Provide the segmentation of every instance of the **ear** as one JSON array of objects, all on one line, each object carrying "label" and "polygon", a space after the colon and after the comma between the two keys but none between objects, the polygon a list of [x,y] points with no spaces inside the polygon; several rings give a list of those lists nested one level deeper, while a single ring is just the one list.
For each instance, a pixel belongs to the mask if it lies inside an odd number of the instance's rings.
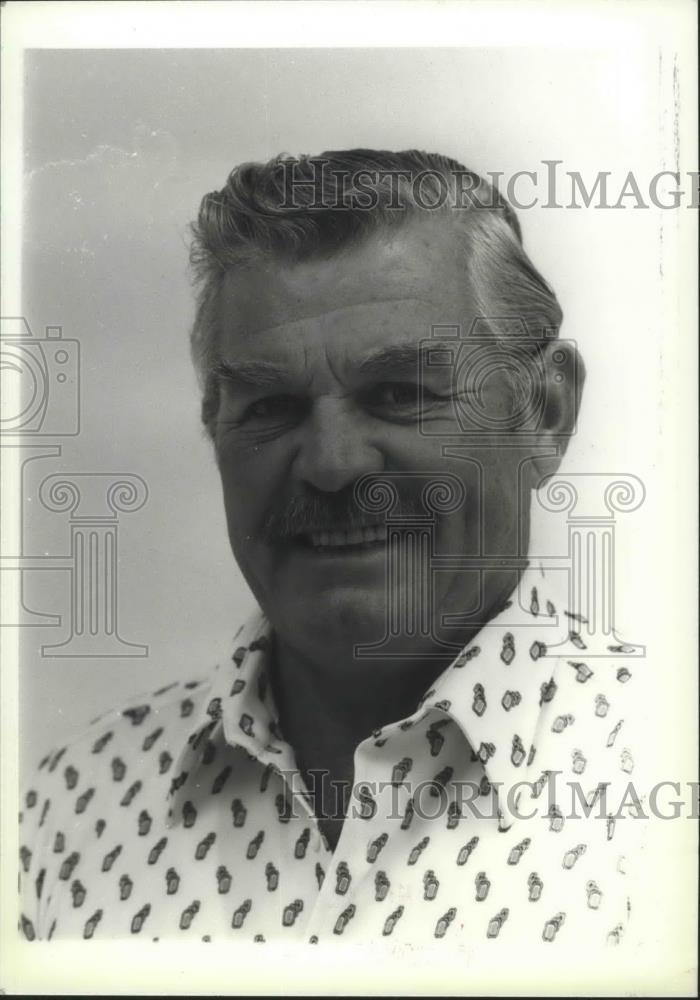
[{"label": "ear", "polygon": [[558,452],[550,457],[537,456],[532,459],[533,487],[537,486],[543,478],[553,475],[557,472],[572,436],[575,432],[585,378],[585,364],[575,344],[570,341],[551,340],[543,342],[541,355],[544,384],[545,401],[539,426],[540,443],[551,446]]}]

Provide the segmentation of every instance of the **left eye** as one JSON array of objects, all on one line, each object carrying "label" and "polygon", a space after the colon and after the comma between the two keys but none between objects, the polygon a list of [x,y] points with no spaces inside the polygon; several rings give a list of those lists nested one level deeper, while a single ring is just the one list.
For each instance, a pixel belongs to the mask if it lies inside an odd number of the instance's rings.
[{"label": "left eye", "polygon": [[438,396],[426,387],[412,382],[382,382],[372,387],[365,395],[365,404],[377,409],[399,411],[416,411],[429,405],[439,400]]},{"label": "left eye", "polygon": [[399,407],[418,406],[420,399],[420,388],[416,383],[402,382],[387,382],[376,385],[368,394],[368,401],[374,405]]}]

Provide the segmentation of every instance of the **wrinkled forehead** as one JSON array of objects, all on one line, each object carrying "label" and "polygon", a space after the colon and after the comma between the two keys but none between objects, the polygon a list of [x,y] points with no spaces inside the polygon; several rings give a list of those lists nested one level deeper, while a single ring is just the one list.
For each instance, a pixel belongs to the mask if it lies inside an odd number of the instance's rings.
[{"label": "wrinkled forehead", "polygon": [[353,342],[374,344],[429,337],[433,326],[462,324],[466,330],[476,313],[476,302],[468,279],[465,255],[452,231],[424,225],[368,241],[330,257],[292,264],[269,262],[225,274],[219,301],[220,346],[225,354],[284,339],[297,340],[307,338],[343,341],[349,347]]}]

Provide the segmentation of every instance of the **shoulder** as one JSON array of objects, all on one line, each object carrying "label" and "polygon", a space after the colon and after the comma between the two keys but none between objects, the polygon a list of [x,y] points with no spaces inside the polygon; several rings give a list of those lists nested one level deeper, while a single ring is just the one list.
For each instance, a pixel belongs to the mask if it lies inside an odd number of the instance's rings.
[{"label": "shoulder", "polygon": [[178,682],[132,697],[95,719],[63,745],[46,752],[25,783],[19,812],[21,925],[27,938],[46,937],[57,907],[79,905],[64,894],[82,885],[73,875],[79,863],[81,877],[105,864],[105,840],[124,839],[126,830],[134,830],[136,836],[143,836],[166,808],[166,797],[176,762],[190,736],[206,716],[212,678],[206,677],[186,682]]},{"label": "shoulder", "polygon": [[[78,813],[94,794],[95,785],[107,782],[114,788],[126,783],[131,774],[150,769],[156,773],[166,771],[186,740],[207,701],[211,686],[211,675],[188,681],[171,683],[154,691],[137,694],[94,718],[77,734],[61,745],[46,750],[37,765],[28,772],[20,808],[20,823],[43,825],[43,818],[56,802],[76,798],[75,809]],[[30,816],[38,810],[38,817]]]}]

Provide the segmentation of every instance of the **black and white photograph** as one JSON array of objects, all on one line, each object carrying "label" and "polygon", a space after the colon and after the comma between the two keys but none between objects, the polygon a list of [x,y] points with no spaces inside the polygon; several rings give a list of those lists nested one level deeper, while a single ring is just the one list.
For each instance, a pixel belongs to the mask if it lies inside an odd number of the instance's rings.
[{"label": "black and white photograph", "polygon": [[2,557],[2,991],[17,994],[695,996],[697,987],[697,216],[700,203],[697,120],[697,6],[690,2],[264,2],[252,3],[11,3],[3,7]]}]

